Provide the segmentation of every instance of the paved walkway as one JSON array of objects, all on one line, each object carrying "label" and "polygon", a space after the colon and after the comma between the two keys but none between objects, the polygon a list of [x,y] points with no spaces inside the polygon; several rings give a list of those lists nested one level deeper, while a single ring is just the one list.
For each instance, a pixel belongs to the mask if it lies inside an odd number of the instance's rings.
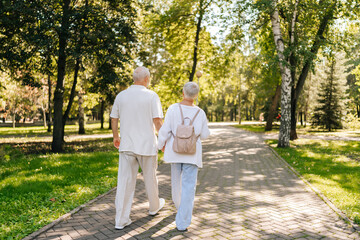
[{"label": "paved walkway", "polygon": [[147,216],[148,206],[143,182],[138,180],[132,213],[133,224],[122,230],[114,230],[114,191],[75,214],[72,218],[55,226],[35,239],[165,239],[360,239],[359,234],[355,232],[327,205],[298,178],[287,168],[283,161],[277,158],[265,145],[261,135],[251,133],[225,125],[212,125],[212,136],[204,142],[204,168],[199,171],[198,184],[192,223],[188,232],[180,233],[175,230],[175,208],[171,201],[171,195],[169,165],[163,163],[159,168],[159,184],[161,196],[167,200],[165,208],[155,217]]}]

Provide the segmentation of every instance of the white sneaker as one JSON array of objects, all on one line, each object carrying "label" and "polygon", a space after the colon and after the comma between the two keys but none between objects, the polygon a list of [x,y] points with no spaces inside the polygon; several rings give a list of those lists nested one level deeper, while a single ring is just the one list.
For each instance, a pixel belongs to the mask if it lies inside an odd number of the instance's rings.
[{"label": "white sneaker", "polygon": [[115,229],[120,230],[124,229],[124,228],[132,223],[131,219],[129,222],[122,226],[115,226]]},{"label": "white sneaker", "polygon": [[165,203],[165,199],[161,198],[159,200],[159,207],[156,211],[150,212],[152,211],[149,211],[149,215],[153,216],[155,215],[164,207]]}]

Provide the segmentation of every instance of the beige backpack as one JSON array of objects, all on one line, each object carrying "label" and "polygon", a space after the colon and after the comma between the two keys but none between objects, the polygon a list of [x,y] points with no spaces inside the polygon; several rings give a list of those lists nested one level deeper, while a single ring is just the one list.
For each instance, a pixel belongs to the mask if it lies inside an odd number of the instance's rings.
[{"label": "beige backpack", "polygon": [[196,143],[199,136],[195,136],[194,126],[192,125],[200,110],[199,108],[192,120],[188,118],[190,121],[189,125],[185,125],[184,120],[188,117],[184,118],[183,116],[182,107],[181,109],[181,104],[179,103],[180,112],[181,114],[182,122],[181,124],[177,126],[176,135],[174,135],[173,150],[174,152],[182,154],[195,154],[196,150]]}]

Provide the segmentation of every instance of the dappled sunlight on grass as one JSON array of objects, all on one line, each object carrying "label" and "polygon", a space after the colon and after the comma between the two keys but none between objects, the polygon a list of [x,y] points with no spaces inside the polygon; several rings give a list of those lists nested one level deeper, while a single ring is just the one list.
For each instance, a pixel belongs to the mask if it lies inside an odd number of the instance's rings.
[{"label": "dappled sunlight on grass", "polygon": [[[264,133],[265,131],[265,124],[253,124],[245,125],[241,125],[237,124],[239,125],[234,125],[234,127],[246,130],[253,132],[257,132]],[[273,133],[278,132],[278,126],[274,126],[272,131],[267,131],[267,133]]]},{"label": "dappled sunlight on grass", "polygon": [[277,141],[273,140],[266,141],[292,166],[336,205],[340,209],[344,212],[357,223],[360,223],[360,172],[360,144],[356,141],[331,141],[319,140],[299,139],[290,143],[292,148],[276,148]]},{"label": "dappled sunlight on grass", "polygon": [[0,184],[0,208],[5,210],[0,212],[0,222],[1,228],[0,239],[10,237],[10,238],[19,239],[36,230],[74,208],[107,191],[116,185],[118,154],[116,150],[112,152],[101,152],[69,154],[55,154],[23,156],[6,162],[2,162]]},{"label": "dappled sunlight on grass", "polygon": [[[45,126],[28,126],[26,127],[18,127],[14,128],[10,127],[0,127],[0,136],[3,135],[36,135],[41,136],[52,135],[52,133],[48,133],[46,128],[43,127]],[[108,124],[104,124],[104,129],[100,129],[101,125],[100,123],[90,123],[85,125],[86,135],[91,134],[100,134],[111,133],[111,129],[108,129]],[[66,125],[65,128],[65,133],[66,135],[71,134],[78,134],[79,125]]]}]

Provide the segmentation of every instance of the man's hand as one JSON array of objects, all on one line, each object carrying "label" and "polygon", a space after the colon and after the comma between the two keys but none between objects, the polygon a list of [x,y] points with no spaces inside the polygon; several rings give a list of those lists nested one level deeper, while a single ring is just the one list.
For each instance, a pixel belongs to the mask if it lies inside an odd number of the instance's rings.
[{"label": "man's hand", "polygon": [[114,146],[118,149],[119,149],[120,143],[120,138],[118,137],[114,137],[113,142]]},{"label": "man's hand", "polygon": [[153,118],[153,122],[155,126],[156,131],[159,132],[160,129],[163,123],[163,122],[162,118]]},{"label": "man's hand", "polygon": [[166,141],[162,149],[161,150],[163,153],[165,151]]},{"label": "man's hand", "polygon": [[119,149],[120,143],[120,139],[118,131],[118,125],[119,119],[117,118],[111,118],[111,124],[113,135],[113,143],[116,148]]}]

